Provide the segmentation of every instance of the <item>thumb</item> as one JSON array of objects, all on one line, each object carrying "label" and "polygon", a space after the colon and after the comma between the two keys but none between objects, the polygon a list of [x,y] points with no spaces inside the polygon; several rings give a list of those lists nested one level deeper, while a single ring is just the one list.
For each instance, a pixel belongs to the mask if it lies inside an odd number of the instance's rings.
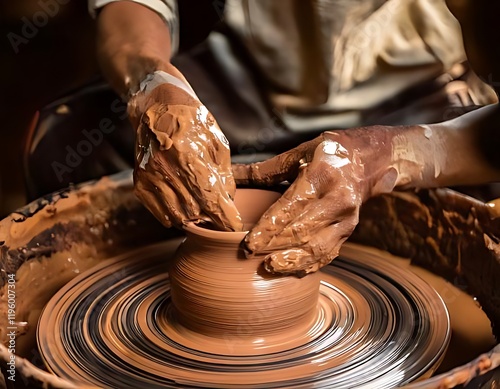
[{"label": "thumb", "polygon": [[247,185],[251,184],[261,186],[265,186],[276,185],[286,180],[293,181],[297,176],[303,159],[307,162],[311,160],[315,149],[321,142],[324,139],[320,136],[310,141],[304,143],[288,151],[271,158],[265,161],[249,164],[233,164],[232,167],[234,179],[238,185]]}]

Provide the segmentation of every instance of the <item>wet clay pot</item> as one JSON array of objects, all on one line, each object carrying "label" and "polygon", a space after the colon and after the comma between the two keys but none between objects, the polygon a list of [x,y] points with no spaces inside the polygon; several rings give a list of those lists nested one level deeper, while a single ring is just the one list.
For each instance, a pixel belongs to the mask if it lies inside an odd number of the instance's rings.
[{"label": "wet clay pot", "polygon": [[[192,224],[185,229],[187,237],[180,246],[170,269],[171,296],[176,315],[180,324],[197,333],[215,337],[225,338],[237,336],[239,340],[247,338],[248,344],[254,344],[257,338],[260,346],[278,334],[302,328],[307,331],[308,326],[312,326],[317,312],[320,281],[319,273],[302,278],[269,274],[262,267],[263,256],[247,259],[240,244],[247,232],[229,232],[217,231]],[[280,194],[276,192],[253,189],[238,189],[235,198],[235,202],[241,214],[245,228],[250,229],[270,205],[276,201]]]}]

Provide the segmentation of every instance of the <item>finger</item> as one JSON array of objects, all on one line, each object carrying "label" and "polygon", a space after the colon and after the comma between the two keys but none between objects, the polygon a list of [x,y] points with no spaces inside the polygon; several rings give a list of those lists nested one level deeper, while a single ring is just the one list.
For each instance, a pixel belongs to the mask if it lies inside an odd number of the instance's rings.
[{"label": "finger", "polygon": [[347,217],[356,212],[356,207],[359,206],[357,202],[346,204],[341,202],[332,196],[328,196],[311,202],[287,225],[283,227],[282,231],[274,236],[269,242],[267,246],[258,253],[270,252],[301,246],[307,243],[325,228],[333,224],[336,224],[343,220]]},{"label": "finger", "polygon": [[299,175],[299,177],[289,188],[262,216],[245,238],[244,244],[248,254],[261,252],[267,248],[273,237],[281,233],[284,227],[286,226],[299,215],[308,204],[316,199],[316,192],[309,182],[303,178],[305,173],[305,168]]},{"label": "finger", "polygon": [[267,186],[271,185],[275,185],[287,180],[291,181],[297,177],[302,161],[309,162],[312,158],[315,149],[323,139],[319,137],[310,141],[303,143],[297,147],[286,152],[271,158],[266,161],[249,164],[233,164],[232,168],[234,177],[237,184],[244,185],[250,184]]},{"label": "finger", "polygon": [[143,122],[138,131],[138,141],[136,169],[137,176],[141,182],[150,182],[157,193],[156,197],[160,203],[176,204],[177,210],[182,217],[182,220],[178,220],[174,211],[169,211],[175,219],[174,223],[179,226],[188,221],[197,221],[201,218],[200,213],[200,208],[197,202],[184,185],[181,180],[178,173],[179,170],[174,162],[176,158],[171,158],[171,149],[164,150],[160,150],[160,144],[157,138],[151,134],[150,129]]},{"label": "finger", "polygon": [[[228,230],[242,230],[242,223],[237,209],[233,201],[234,193],[236,188],[230,166],[230,154],[227,141],[212,117],[204,117],[203,112],[192,118],[195,124],[193,131],[190,127],[174,132],[172,153],[176,155],[171,159],[179,162],[178,168],[182,171],[181,178],[184,184],[196,199],[201,209],[214,223],[219,229]],[[195,130],[202,127],[206,129],[201,131]]]},{"label": "finger", "polygon": [[[177,169],[175,169],[175,165],[168,163],[169,153],[158,153],[151,165],[150,169],[159,174],[158,180],[160,180],[170,188],[174,194],[177,204],[179,204],[187,219],[191,221],[195,221],[200,218],[200,206],[197,201],[186,187],[177,173]],[[170,199],[167,196],[166,199]]]},{"label": "finger", "polygon": [[[197,181],[195,184],[191,183],[193,195],[197,198],[201,209],[215,224],[219,229],[237,231],[241,231],[243,226],[239,212],[236,207],[231,196],[216,170],[211,166],[204,166],[204,169],[196,168],[192,165],[188,165],[192,169],[203,170],[207,172],[205,175],[205,182]],[[209,192],[204,188],[208,188]]]},{"label": "finger", "polygon": [[313,161],[302,171],[301,175],[292,186],[297,189],[292,199],[304,199],[307,204],[290,211],[290,217],[287,224],[280,226],[281,230],[273,230],[271,238],[267,240],[267,247],[259,247],[259,251],[264,251],[268,252],[298,246],[307,242],[315,232],[328,225],[344,219],[357,212],[361,204],[360,190],[345,158],[336,157],[336,165],[332,166],[330,154],[326,154],[324,149],[331,146],[323,142],[323,146],[316,149]]},{"label": "finger", "polygon": [[[343,172],[330,166],[319,158],[315,158],[311,163],[300,170],[299,176],[279,200],[265,212],[257,224],[245,238],[245,244],[248,254],[274,250],[295,245],[292,236],[280,242],[276,239],[289,224],[297,220],[306,220],[303,215],[311,207],[311,212],[319,214],[330,209],[332,205],[322,209],[320,205],[314,211],[314,205],[321,198],[327,197],[328,192],[335,192],[336,178],[342,177]],[[298,233],[306,227],[297,225]],[[340,190],[345,190],[344,186],[339,186]],[[321,205],[328,205],[323,200]],[[300,235],[296,237],[300,243]]]},{"label": "finger", "polygon": [[341,246],[350,235],[354,229],[357,223],[357,215],[353,215],[337,223],[327,227],[318,232],[308,243],[301,247],[274,252],[266,256],[264,260],[264,267],[268,272],[284,274],[294,274],[301,276],[317,271],[322,267],[328,264],[338,256]]},{"label": "finger", "polygon": [[171,201],[170,199],[175,199],[175,197],[172,190],[167,187],[159,188],[142,178],[141,175],[134,172],[134,189],[137,196],[148,210],[166,227],[170,227],[174,225],[178,227],[182,225],[182,221],[185,217],[180,208],[175,205],[175,201]]}]

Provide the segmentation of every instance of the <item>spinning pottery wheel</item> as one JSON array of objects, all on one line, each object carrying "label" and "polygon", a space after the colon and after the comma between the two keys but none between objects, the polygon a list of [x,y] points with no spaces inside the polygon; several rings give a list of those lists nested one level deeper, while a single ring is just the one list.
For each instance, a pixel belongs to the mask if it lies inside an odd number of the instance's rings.
[{"label": "spinning pottery wheel", "polygon": [[[130,176],[122,175],[38,201],[3,221],[0,228],[2,263],[5,275],[16,274],[18,295],[24,297],[15,318],[25,334],[18,333],[18,374],[33,382],[50,382],[55,387],[78,387],[80,383],[102,387],[329,387],[391,387],[408,384],[415,387],[455,387],[471,381],[478,387],[493,387],[500,355],[496,349],[454,372],[429,378],[444,355],[449,335],[448,316],[442,300],[432,287],[396,263],[388,263],[385,257],[360,246],[347,246],[339,259],[320,274],[319,296],[314,311],[288,337],[280,330],[261,337],[259,346],[252,326],[259,323],[257,315],[243,327],[217,334],[194,331],[179,321],[172,300],[167,262],[173,259],[181,239],[176,232],[160,228],[132,195]],[[456,266],[443,261],[445,250],[474,250],[476,269],[464,278],[494,325],[498,322],[498,291],[493,280],[499,274],[497,253],[486,237],[492,237],[499,224],[484,213],[487,209],[467,198],[446,192],[435,192],[429,197],[406,194],[384,197],[367,206],[355,238],[359,241],[375,240],[380,247],[392,241],[396,253],[405,255],[404,249],[412,249],[417,238],[405,222],[396,212],[385,212],[390,205],[394,211],[403,202],[412,207],[412,224],[419,223],[421,215],[435,217],[441,199],[457,210],[455,224],[458,228],[460,212],[473,204],[476,219],[472,224],[482,239],[482,245],[471,238],[454,246],[445,240],[451,229],[440,233],[443,243],[440,261],[432,260],[437,247],[421,248],[411,258],[451,279]],[[49,370],[57,376],[33,367],[20,356],[29,357],[38,313],[46,305],[39,324],[38,345]],[[8,353],[1,347],[1,358],[7,361]],[[462,255],[462,270],[469,265]],[[388,215],[384,220],[369,213]],[[425,206],[425,212],[417,213],[415,208]],[[248,353],[249,342],[257,346]],[[381,238],[381,230],[391,239]],[[474,278],[480,273],[481,284]],[[0,331],[7,327],[0,323]],[[363,229],[371,231],[364,236]]]},{"label": "spinning pottery wheel", "polygon": [[[252,356],[232,355],[231,351],[245,343],[245,334],[218,339],[190,332],[180,325],[171,311],[170,288],[163,255],[173,255],[172,246],[167,244],[153,247],[99,267],[61,290],[48,305],[41,319],[38,338],[42,353],[51,371],[64,379],[117,388],[204,387],[332,387],[345,388],[356,387],[385,388],[429,374],[444,352],[447,339],[448,321],[444,307],[424,282],[411,277],[397,284],[392,276],[400,277],[404,273],[392,265],[376,278],[375,266],[383,264],[383,260],[375,258],[368,264],[342,258],[335,266],[327,268],[322,278],[321,301],[317,316],[307,333],[295,331],[294,338],[285,333],[279,345],[282,351],[267,352],[275,343],[262,348],[257,344],[258,354]],[[363,307],[352,300],[360,300],[360,294],[366,294]]]}]

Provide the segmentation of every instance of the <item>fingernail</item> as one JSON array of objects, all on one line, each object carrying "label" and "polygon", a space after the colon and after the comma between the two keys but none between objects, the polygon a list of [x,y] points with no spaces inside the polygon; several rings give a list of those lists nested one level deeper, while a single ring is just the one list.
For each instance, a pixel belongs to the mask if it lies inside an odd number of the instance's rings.
[{"label": "fingernail", "polygon": [[253,251],[248,247],[244,239],[240,243],[240,247],[243,251],[244,253],[246,258],[248,258],[252,256],[253,255]]},{"label": "fingernail", "polygon": [[252,238],[251,233],[250,233],[246,235],[242,243],[244,244],[244,247],[247,252],[252,253],[259,251],[259,245],[254,242],[256,241]]},{"label": "fingernail", "polygon": [[289,261],[284,253],[280,252],[276,252],[270,254],[265,257],[265,264],[271,268],[273,272],[289,272],[294,265],[293,261]]}]

